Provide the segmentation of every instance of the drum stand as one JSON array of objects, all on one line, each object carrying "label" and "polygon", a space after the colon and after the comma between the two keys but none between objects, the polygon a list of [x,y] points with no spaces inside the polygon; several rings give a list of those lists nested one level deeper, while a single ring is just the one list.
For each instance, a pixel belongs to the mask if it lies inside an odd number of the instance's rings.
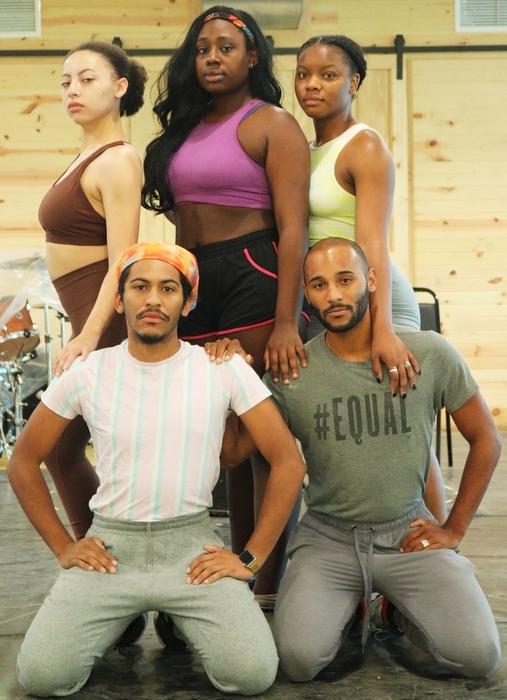
[{"label": "drum stand", "polygon": [[[33,339],[36,335],[38,343],[39,336],[35,324],[30,329],[8,333],[4,337],[4,342],[18,343],[19,347],[15,346],[14,351],[10,348],[11,356],[0,362],[0,385],[10,397],[8,407],[0,394],[0,455],[4,453],[7,457],[11,457],[12,449],[17,440],[26,421],[23,416],[23,408],[27,404],[23,403],[21,389],[23,382],[23,364],[36,356],[33,347]],[[45,332],[44,339],[47,368],[47,385],[51,382],[53,375],[53,364],[52,337],[50,333],[50,326],[49,305],[43,304]],[[66,341],[66,315],[57,310],[57,316],[59,323],[58,336],[62,348]],[[28,347],[26,353],[23,343],[32,340],[32,347]],[[17,348],[18,354],[14,354]]]},{"label": "drum stand", "polygon": [[[0,450],[5,453],[7,457],[11,456],[12,448],[19,436],[24,425],[23,410],[24,405],[21,395],[21,387],[23,380],[23,370],[21,364],[17,362],[9,362],[0,366],[0,372],[5,372],[5,377],[2,381],[3,385],[9,392],[12,396],[13,402],[12,408],[8,408],[0,403],[0,415]],[[4,424],[4,420],[8,421],[8,428],[5,433]]]},{"label": "drum stand", "polygon": [[[45,331],[44,338],[47,372],[47,384],[49,385],[53,378],[53,359],[52,342],[53,338],[50,334],[50,322],[49,311],[51,307],[46,304],[43,305]],[[64,347],[67,339],[65,329],[65,325],[69,318],[64,313],[57,311],[56,313],[59,324],[58,336],[60,345],[60,349]]]},{"label": "drum stand", "polygon": [[49,314],[49,307],[46,303],[43,306],[45,333],[44,338],[46,358],[47,368],[47,384],[49,385],[52,379],[52,350],[51,346],[52,338],[49,332],[50,327]]}]

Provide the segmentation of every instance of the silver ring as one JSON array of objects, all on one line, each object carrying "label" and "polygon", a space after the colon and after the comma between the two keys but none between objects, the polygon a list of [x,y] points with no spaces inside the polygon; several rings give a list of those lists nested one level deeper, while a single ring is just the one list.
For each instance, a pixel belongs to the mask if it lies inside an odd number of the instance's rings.
[{"label": "silver ring", "polygon": [[398,373],[398,370],[396,366],[395,366],[390,369],[389,368],[389,373]]},{"label": "silver ring", "polygon": [[420,543],[424,549],[430,546],[430,544],[428,540],[426,539],[422,539],[421,538]]},{"label": "silver ring", "polygon": [[406,360],[404,363],[404,367],[407,368],[411,367],[412,366],[410,361]]}]

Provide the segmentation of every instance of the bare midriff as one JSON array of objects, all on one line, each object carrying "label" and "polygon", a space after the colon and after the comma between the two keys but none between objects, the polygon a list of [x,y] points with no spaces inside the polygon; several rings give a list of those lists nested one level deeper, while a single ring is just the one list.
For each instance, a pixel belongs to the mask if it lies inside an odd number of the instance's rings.
[{"label": "bare midriff", "polygon": [[85,266],[108,258],[108,251],[106,245],[98,245],[84,246],[61,244],[46,242],[46,262],[50,278],[54,280],[68,273],[72,272]]},{"label": "bare midriff", "polygon": [[177,206],[173,210],[176,227],[176,242],[183,247],[190,249],[200,246],[219,242],[236,238],[255,231],[274,228],[275,224],[274,216],[272,211],[257,209],[233,207],[220,205],[190,203]]}]

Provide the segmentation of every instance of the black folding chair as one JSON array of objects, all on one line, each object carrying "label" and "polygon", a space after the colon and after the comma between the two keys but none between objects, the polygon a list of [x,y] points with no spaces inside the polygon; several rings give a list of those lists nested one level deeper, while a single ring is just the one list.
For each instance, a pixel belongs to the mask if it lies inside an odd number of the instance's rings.
[{"label": "black folding chair", "polygon": [[[421,322],[421,330],[431,330],[441,334],[441,325],[439,303],[438,297],[433,290],[425,287],[414,287],[414,291],[418,298]],[[449,467],[453,467],[452,440],[451,425],[450,416],[445,408],[445,420],[448,462]],[[436,441],[435,450],[437,459],[440,464],[441,440],[441,409],[436,413]]]}]

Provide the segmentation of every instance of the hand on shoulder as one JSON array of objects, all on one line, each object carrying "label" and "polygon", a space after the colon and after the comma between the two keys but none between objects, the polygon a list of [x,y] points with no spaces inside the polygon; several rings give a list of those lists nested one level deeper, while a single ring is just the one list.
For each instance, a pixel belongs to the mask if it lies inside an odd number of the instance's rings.
[{"label": "hand on shoulder", "polygon": [[55,360],[54,371],[55,376],[59,376],[64,371],[70,368],[73,364],[75,360],[79,358],[83,361],[87,358],[90,353],[96,349],[100,338],[99,334],[90,334],[81,333],[73,339],[66,343],[62,349],[58,353]]},{"label": "hand on shoulder", "polygon": [[236,354],[240,355],[249,365],[253,365],[253,358],[241,345],[237,339],[222,338],[213,341],[209,341],[204,344],[204,349],[209,358],[210,362],[215,362],[219,364],[223,361],[228,361]]}]

